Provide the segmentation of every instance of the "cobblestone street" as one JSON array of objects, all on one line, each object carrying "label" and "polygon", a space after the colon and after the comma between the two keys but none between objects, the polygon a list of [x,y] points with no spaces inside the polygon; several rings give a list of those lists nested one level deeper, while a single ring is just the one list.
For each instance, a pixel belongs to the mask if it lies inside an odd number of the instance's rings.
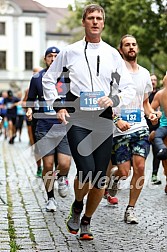
[{"label": "cobblestone street", "polygon": [[152,185],[150,181],[150,177],[152,166],[152,155],[150,154],[146,163],[146,179],[144,188],[136,206],[136,213],[139,219],[139,225],[129,225],[124,223],[123,218],[128,199],[129,190],[126,182],[118,193],[119,204],[116,206],[108,206],[107,201],[103,199],[92,219],[91,227],[94,237],[94,241],[80,241],[77,236],[69,234],[66,229],[65,222],[69,212],[70,206],[73,200],[73,178],[75,174],[75,165],[72,163],[69,176],[70,184],[70,193],[68,198],[60,198],[57,193],[55,184],[55,192],[58,205],[57,213],[49,213],[45,211],[46,197],[43,185],[42,179],[36,177],[36,167],[33,154],[28,144],[28,140],[25,128],[22,137],[22,142],[19,142],[17,138],[14,145],[9,145],[7,141],[1,135],[0,142],[0,216],[0,252],[14,251],[35,252],[41,251],[58,252],[99,252],[104,251],[113,252],[128,251],[135,252],[167,252],[167,195],[164,193],[165,179],[161,165],[159,175],[162,181],[162,185]]}]

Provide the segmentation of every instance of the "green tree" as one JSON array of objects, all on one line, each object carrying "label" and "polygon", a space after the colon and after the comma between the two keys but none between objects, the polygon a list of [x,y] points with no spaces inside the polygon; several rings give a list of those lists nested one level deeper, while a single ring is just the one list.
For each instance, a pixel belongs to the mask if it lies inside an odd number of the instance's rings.
[{"label": "green tree", "polygon": [[152,73],[154,71],[160,78],[164,75],[167,69],[167,25],[167,5],[164,3],[167,1],[155,0],[112,0],[80,1],[75,0],[75,10],[71,9],[71,17],[66,21],[70,29],[73,29],[75,35],[74,40],[83,37],[83,29],[81,29],[81,17],[83,8],[86,4],[95,3],[95,2],[103,7],[106,13],[105,28],[102,35],[104,41],[117,48],[121,37],[126,34],[131,34],[135,36],[138,42],[140,48],[139,61],[141,60],[143,65],[149,69]]}]

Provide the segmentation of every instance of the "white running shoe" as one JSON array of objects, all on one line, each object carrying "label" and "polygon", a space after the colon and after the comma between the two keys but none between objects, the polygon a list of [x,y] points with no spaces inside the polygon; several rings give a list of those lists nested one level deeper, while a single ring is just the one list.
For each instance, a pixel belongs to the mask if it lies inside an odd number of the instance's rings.
[{"label": "white running shoe", "polygon": [[64,198],[65,197],[68,195],[69,189],[69,185],[68,180],[66,176],[63,176],[59,178],[58,181],[58,192],[60,196]]},{"label": "white running shoe", "polygon": [[125,211],[124,220],[127,224],[138,224],[138,220],[136,216],[135,215],[134,211],[134,207],[127,207],[129,208]]},{"label": "white running shoe", "polygon": [[54,198],[50,198],[47,203],[46,206],[46,211],[49,212],[55,212],[57,208],[57,203],[55,199]]}]

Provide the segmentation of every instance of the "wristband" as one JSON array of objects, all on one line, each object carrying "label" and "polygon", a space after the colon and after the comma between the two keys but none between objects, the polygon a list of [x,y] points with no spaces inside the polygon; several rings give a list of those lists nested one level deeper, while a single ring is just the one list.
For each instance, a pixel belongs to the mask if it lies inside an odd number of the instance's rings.
[{"label": "wristband", "polygon": [[113,120],[114,124],[116,124],[118,120],[122,119],[120,117],[116,115],[117,116],[114,116]]}]

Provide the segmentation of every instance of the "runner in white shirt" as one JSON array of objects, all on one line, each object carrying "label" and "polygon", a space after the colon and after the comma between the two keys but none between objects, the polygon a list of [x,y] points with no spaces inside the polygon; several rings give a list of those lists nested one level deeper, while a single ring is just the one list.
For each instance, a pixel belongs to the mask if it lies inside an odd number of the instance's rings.
[{"label": "runner in white shirt", "polygon": [[112,163],[118,166],[118,170],[114,174],[114,181],[112,187],[110,183],[108,190],[111,196],[115,196],[117,192],[117,187],[119,179],[124,179],[128,177],[132,164],[133,168],[133,175],[131,181],[129,202],[125,212],[125,216],[124,218],[125,222],[131,224],[138,223],[137,217],[135,215],[134,211],[134,207],[142,189],[144,182],[144,175],[145,161],[150,149],[150,144],[148,139],[149,135],[149,132],[146,120],[144,116],[146,114],[150,120],[154,123],[159,123],[155,111],[151,107],[148,98],[149,94],[152,90],[152,85],[150,75],[148,70],[137,64],[138,45],[135,38],[131,35],[126,35],[122,37],[120,45],[120,52],[124,60],[136,86],[136,96],[131,103],[130,103],[123,108],[116,108],[114,120],[117,127],[115,128],[113,142]]},{"label": "runner in white shirt", "polygon": [[[123,60],[117,50],[105,43],[101,38],[101,33],[104,27],[105,14],[103,8],[96,4],[92,4],[85,7],[83,14],[82,24],[85,29],[85,37],[84,39],[66,47],[62,50],[46,73],[43,78],[44,97],[48,104],[53,103],[58,98],[58,94],[55,85],[59,77],[64,73],[65,77],[69,80],[68,85],[65,104],[62,105],[66,108],[60,108],[56,116],[67,125],[67,135],[72,155],[76,164],[77,174],[74,184],[75,197],[67,223],[67,227],[70,233],[76,234],[80,228],[80,239],[85,240],[89,240],[93,239],[93,235],[90,229],[90,221],[103,196],[106,177],[106,170],[110,159],[112,144],[112,134],[113,130],[112,117],[112,107],[121,106],[126,105],[132,101],[136,93],[135,86]],[[80,218],[83,208],[83,200],[87,194],[87,198],[85,212],[80,222]],[[58,106],[56,102],[54,107]],[[73,107],[72,110],[67,107]]]}]

